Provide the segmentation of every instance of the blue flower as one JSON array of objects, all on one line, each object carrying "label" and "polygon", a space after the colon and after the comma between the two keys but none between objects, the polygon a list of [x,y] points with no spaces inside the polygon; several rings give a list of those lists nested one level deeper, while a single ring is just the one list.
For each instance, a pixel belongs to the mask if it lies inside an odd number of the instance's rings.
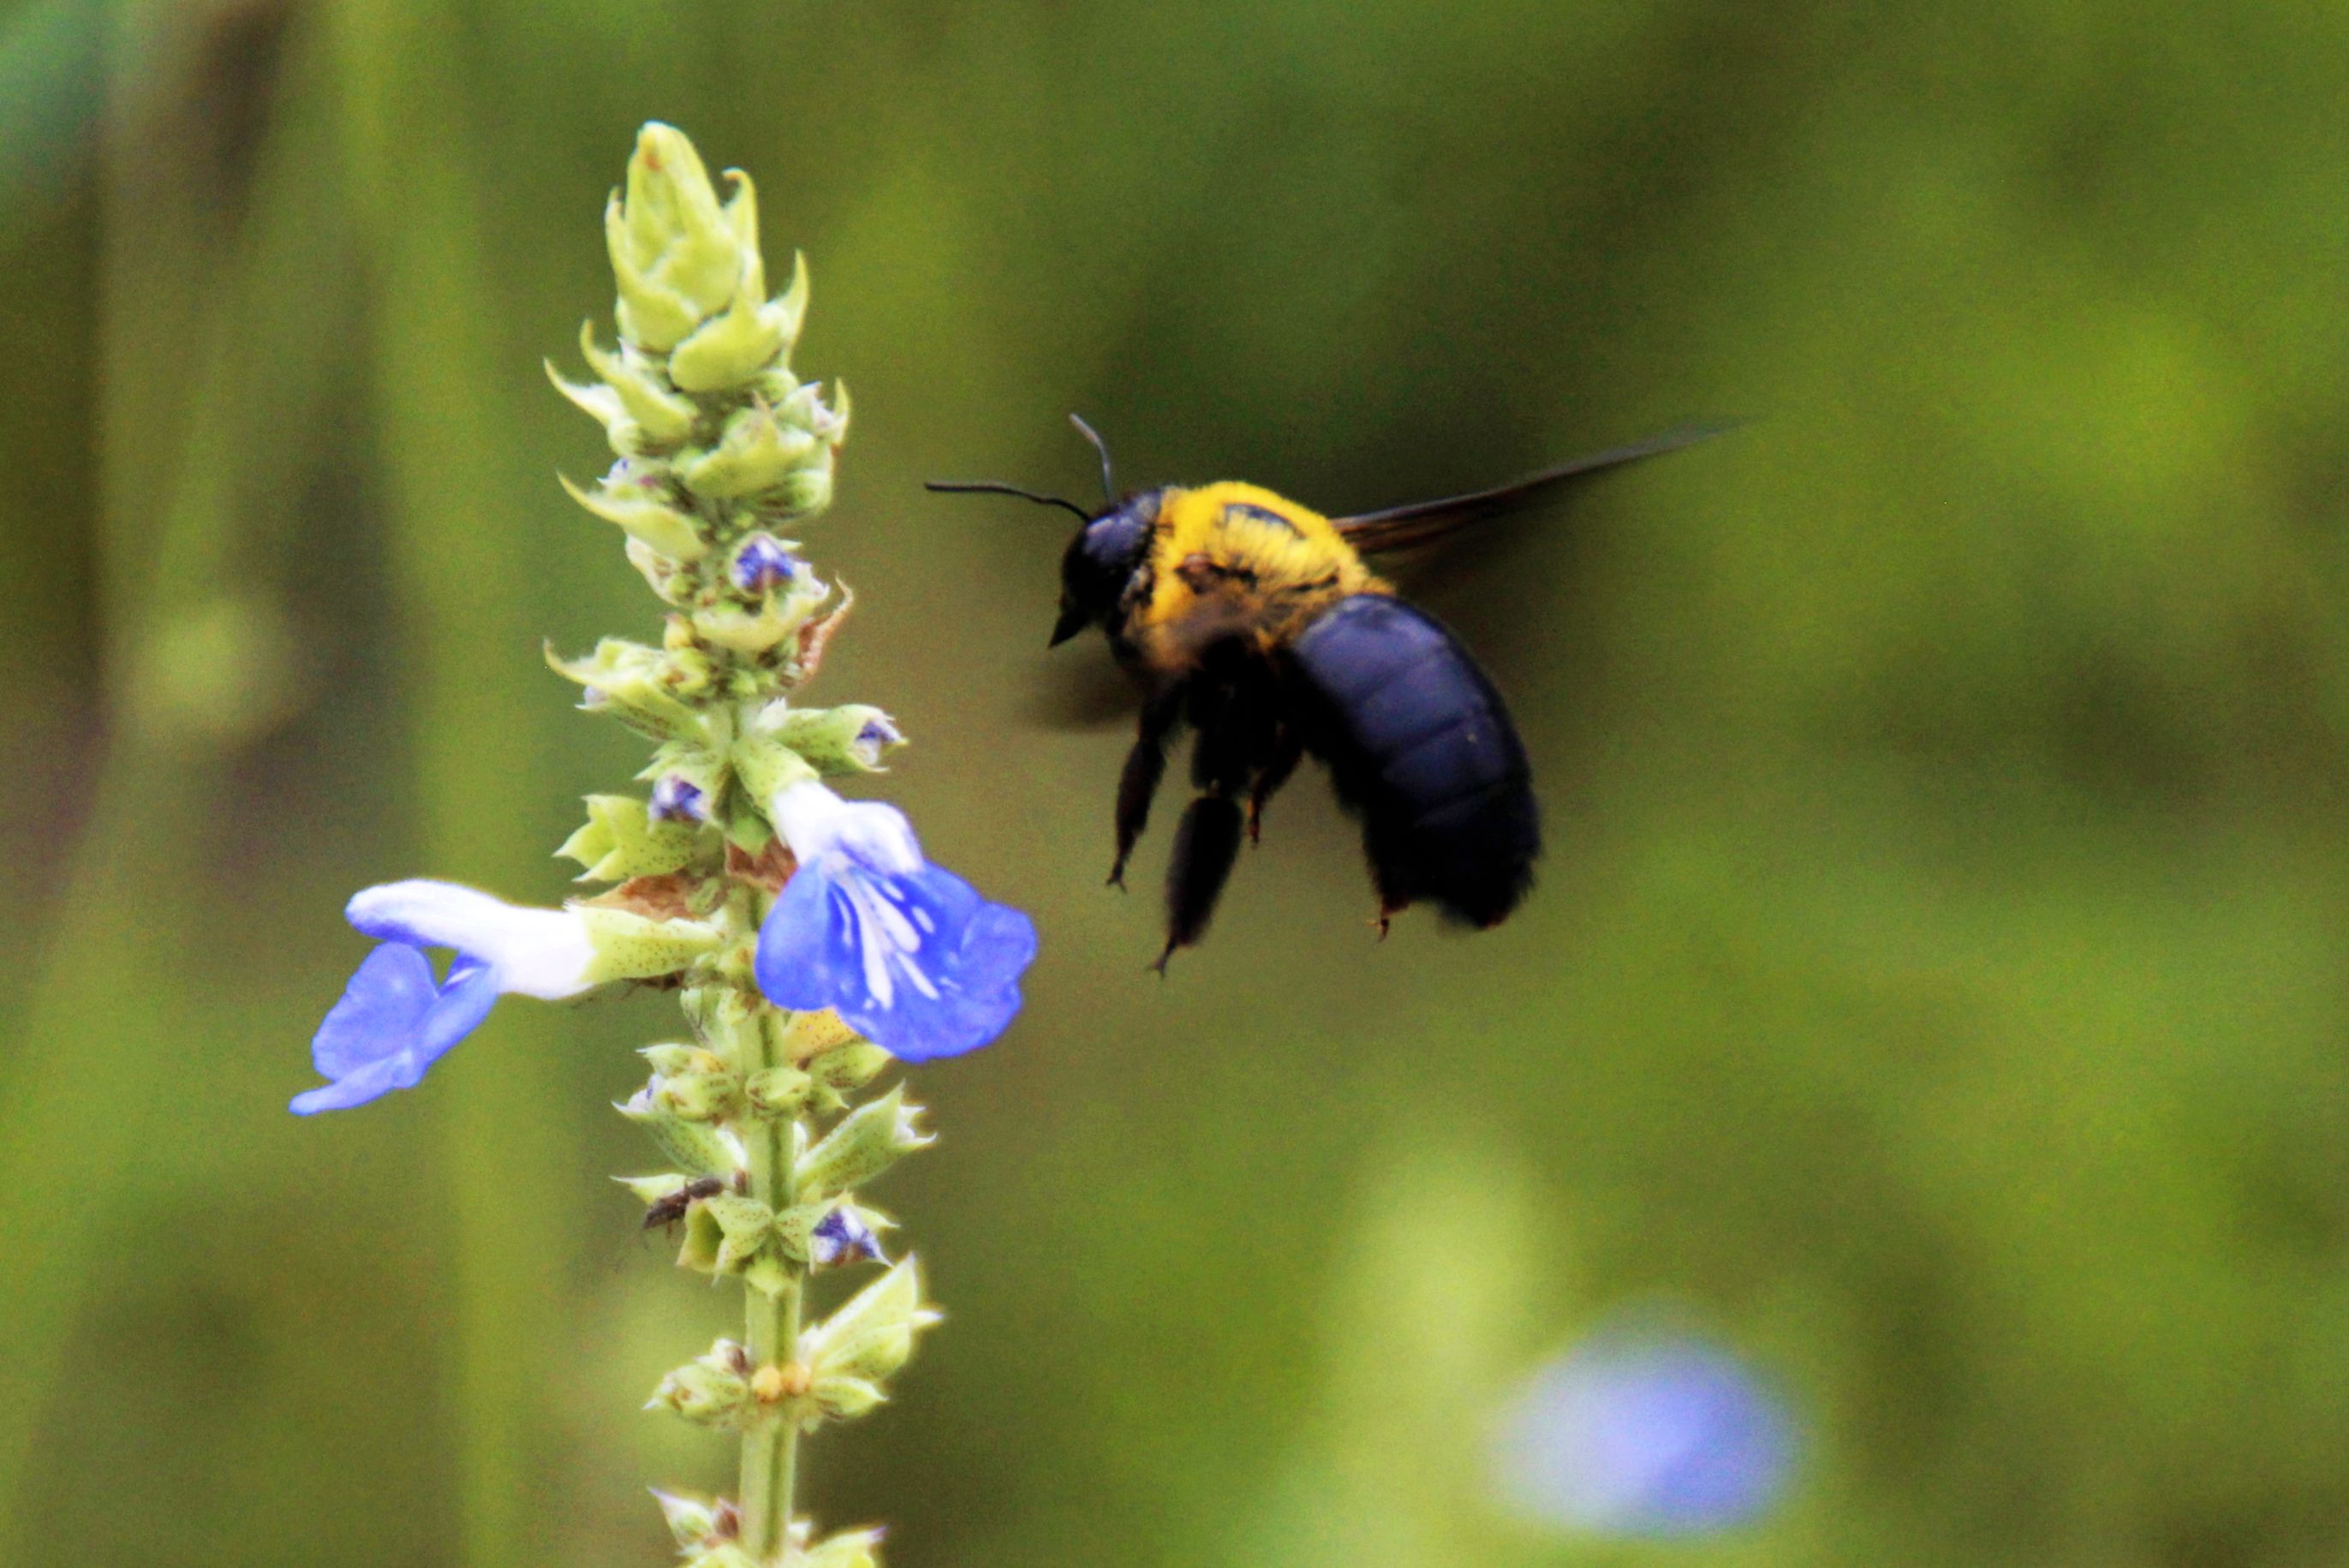
[{"label": "blue flower", "polygon": [[1500,1490],[1516,1510],[1543,1522],[1617,1537],[1682,1537],[1731,1527],[1762,1513],[1785,1489],[1795,1457],[1792,1424],[1783,1407],[1734,1357],[1715,1346],[1690,1338],[1612,1333],[1595,1337],[1540,1369],[1523,1388],[1504,1418],[1495,1449]]},{"label": "blue flower", "polygon": [[688,779],[678,774],[667,774],[659,779],[651,793],[647,809],[652,820],[707,821],[708,812],[704,791]]},{"label": "blue flower", "polygon": [[886,715],[876,712],[860,727],[849,746],[850,756],[859,765],[872,770],[880,770],[880,760],[887,749],[904,743],[904,737]]},{"label": "blue flower", "polygon": [[758,985],[775,1006],[800,1010],[833,1009],[853,1029],[903,1060],[920,1061],[962,1054],[990,1043],[1007,1026],[1022,1004],[1018,981],[1036,953],[1035,929],[1024,913],[984,900],[961,878],[926,861],[904,814],[880,802],[847,802],[820,783],[803,782],[777,792],[770,814],[799,862],[761,928],[755,963]]},{"label": "blue flower", "polygon": [[[383,943],[363,961],[313,1039],[313,1061],[330,1084],[295,1097],[290,1107],[298,1115],[354,1107],[419,1082],[430,1066],[481,1023],[501,994],[513,992],[554,1000],[587,989],[586,970],[595,954],[583,920],[569,912],[518,908],[471,889],[434,882],[413,880],[366,889],[350,900],[346,914],[354,927]],[[456,952],[445,978],[436,981],[424,948],[447,947]]]},{"label": "blue flower", "polygon": [[792,583],[804,567],[781,542],[763,531],[751,533],[737,549],[730,565],[730,576],[736,587],[744,594],[758,594]]},{"label": "blue flower", "polygon": [[811,1234],[809,1252],[811,1264],[817,1267],[831,1267],[859,1261],[888,1262],[877,1237],[860,1214],[846,1205],[833,1208],[816,1224]]}]

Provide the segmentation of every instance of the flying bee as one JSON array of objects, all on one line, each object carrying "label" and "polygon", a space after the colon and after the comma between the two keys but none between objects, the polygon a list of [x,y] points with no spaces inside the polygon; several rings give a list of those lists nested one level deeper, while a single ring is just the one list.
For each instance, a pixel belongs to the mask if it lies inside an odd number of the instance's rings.
[{"label": "flying bee", "polygon": [[1117,492],[1105,444],[1081,418],[1071,418],[1100,455],[1105,510],[998,482],[931,481],[931,490],[1009,494],[1072,512],[1081,524],[1065,552],[1054,647],[1095,626],[1143,693],[1137,737],[1123,766],[1116,795],[1112,884],[1119,886],[1164,776],[1168,747],[1189,727],[1194,794],[1179,825],[1167,881],[1167,940],[1154,967],[1203,936],[1246,837],[1255,842],[1265,807],[1308,755],[1326,766],[1341,803],[1361,821],[1383,934],[1390,917],[1418,902],[1433,903],[1451,922],[1486,929],[1505,920],[1529,890],[1541,834],[1526,754],[1499,691],[1455,634],[1369,570],[1362,556],[1413,548],[1550,495],[1557,486],[1693,443],[1718,428],[1696,426],[1568,461],[1497,489],[1333,520],[1260,487],[1236,482]]}]

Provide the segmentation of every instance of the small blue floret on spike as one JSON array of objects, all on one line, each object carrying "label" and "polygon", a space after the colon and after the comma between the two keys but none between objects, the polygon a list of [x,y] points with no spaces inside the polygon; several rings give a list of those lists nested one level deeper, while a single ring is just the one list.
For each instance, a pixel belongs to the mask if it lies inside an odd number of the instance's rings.
[{"label": "small blue floret on spike", "polygon": [[661,778],[655,786],[648,803],[648,814],[653,820],[702,821],[708,817],[705,791],[682,775],[669,774]]},{"label": "small blue floret on spike", "polygon": [[842,1206],[830,1211],[814,1227],[810,1239],[810,1262],[817,1267],[831,1267],[861,1261],[887,1262],[876,1235],[851,1207]]},{"label": "small blue floret on spike", "polygon": [[805,568],[781,541],[761,531],[747,537],[738,548],[731,562],[730,573],[734,586],[745,595],[754,595],[790,586]]}]

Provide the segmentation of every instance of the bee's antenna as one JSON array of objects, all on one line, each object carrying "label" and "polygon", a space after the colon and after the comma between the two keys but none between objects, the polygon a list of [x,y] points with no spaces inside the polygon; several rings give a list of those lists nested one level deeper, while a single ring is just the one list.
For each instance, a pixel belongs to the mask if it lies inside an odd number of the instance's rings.
[{"label": "bee's antenna", "polygon": [[1070,415],[1071,422],[1097,451],[1101,460],[1102,486],[1105,502],[1112,507],[1116,506],[1118,498],[1112,478],[1112,460],[1107,448],[1102,438],[1083,418],[1073,412]]},{"label": "bee's antenna", "polygon": [[1040,504],[1064,509],[1084,521],[1092,521],[1092,515],[1074,502],[1057,496],[1042,494],[1004,482],[993,481],[955,481],[926,480],[925,488],[932,492],[949,493],[984,493],[1010,495]]}]

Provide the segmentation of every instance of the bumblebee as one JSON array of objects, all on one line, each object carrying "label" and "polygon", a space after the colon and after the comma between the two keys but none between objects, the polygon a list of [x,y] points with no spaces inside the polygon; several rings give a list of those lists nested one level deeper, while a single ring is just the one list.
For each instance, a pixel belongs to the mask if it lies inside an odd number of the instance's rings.
[{"label": "bumblebee", "polygon": [[1008,494],[1071,511],[1081,524],[1064,553],[1054,647],[1095,626],[1143,694],[1137,737],[1121,772],[1114,810],[1115,855],[1109,881],[1118,887],[1163,779],[1169,746],[1190,729],[1193,796],[1179,824],[1168,877],[1166,942],[1154,968],[1203,936],[1246,837],[1256,841],[1265,807],[1309,755],[1326,766],[1341,803],[1361,821],[1382,934],[1393,914],[1424,901],[1454,923],[1485,929],[1504,921],[1528,892],[1542,838],[1526,754],[1499,691],[1455,634],[1370,570],[1362,557],[1432,544],[1464,526],[1547,497],[1557,486],[1688,445],[1714,430],[1692,426],[1637,444],[1588,455],[1493,490],[1332,520],[1263,488],[1237,481],[1117,493],[1105,445],[1081,418],[1071,418],[1101,456],[1104,511],[995,481],[931,481],[931,490]]}]

